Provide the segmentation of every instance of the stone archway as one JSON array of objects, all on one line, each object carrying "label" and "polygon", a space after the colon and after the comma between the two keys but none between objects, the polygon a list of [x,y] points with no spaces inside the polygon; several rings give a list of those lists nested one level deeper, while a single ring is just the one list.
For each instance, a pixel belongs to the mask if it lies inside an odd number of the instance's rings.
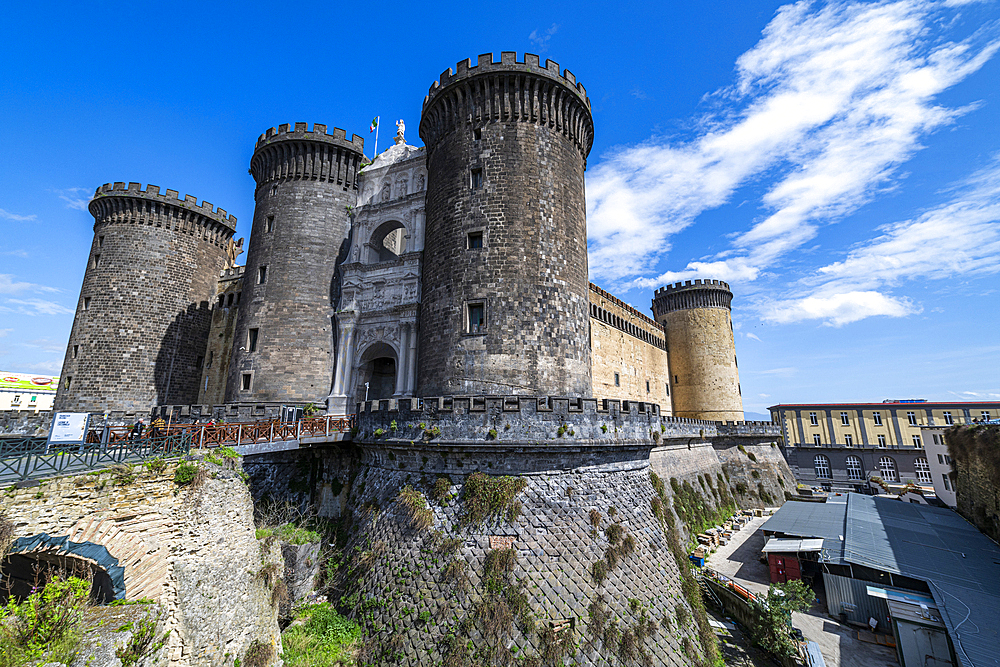
[{"label": "stone archway", "polygon": [[0,563],[0,604],[11,598],[22,600],[41,588],[54,577],[74,576],[92,581],[90,598],[101,605],[117,599],[125,599],[124,569],[104,546],[90,542],[73,542],[66,536],[54,537],[43,533],[15,540],[8,553]]},{"label": "stone archway", "polygon": [[369,241],[365,244],[367,248],[367,259],[366,263],[371,264],[395,260],[407,250],[407,231],[405,226],[397,221],[388,221],[381,224],[373,231]]},{"label": "stone archway", "polygon": [[388,342],[380,341],[369,346],[359,358],[359,362],[357,376],[358,380],[356,402],[362,402],[366,400],[366,393],[365,382],[369,385],[367,389],[367,400],[373,400],[386,399],[392,397],[395,391],[398,368],[398,356],[395,349]]}]

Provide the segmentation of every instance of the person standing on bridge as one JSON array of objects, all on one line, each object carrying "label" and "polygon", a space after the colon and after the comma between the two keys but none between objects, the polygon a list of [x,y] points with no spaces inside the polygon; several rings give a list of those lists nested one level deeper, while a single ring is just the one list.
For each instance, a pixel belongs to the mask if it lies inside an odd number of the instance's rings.
[{"label": "person standing on bridge", "polygon": [[151,436],[154,438],[161,436],[166,425],[165,421],[161,417],[157,417],[151,424]]},{"label": "person standing on bridge", "polygon": [[144,428],[144,425],[141,418],[136,421],[131,430],[129,435],[129,439],[132,440],[141,439]]}]

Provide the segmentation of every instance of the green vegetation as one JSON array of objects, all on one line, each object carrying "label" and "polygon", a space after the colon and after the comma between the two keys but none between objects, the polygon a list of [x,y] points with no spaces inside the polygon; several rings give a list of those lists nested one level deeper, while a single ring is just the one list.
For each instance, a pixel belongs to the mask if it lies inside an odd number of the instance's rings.
[{"label": "green vegetation", "polygon": [[174,481],[178,486],[184,486],[192,483],[198,471],[198,466],[195,464],[187,462],[181,462],[175,470]]},{"label": "green vegetation", "polygon": [[322,540],[322,535],[318,532],[297,526],[293,523],[285,523],[277,526],[259,528],[255,531],[257,539],[262,540],[270,538],[274,538],[282,542],[294,545],[300,545],[314,543],[320,543]]},{"label": "green vegetation", "polygon": [[245,652],[242,664],[246,667],[267,667],[273,662],[275,655],[275,647],[269,642],[265,642],[259,639],[254,639]]},{"label": "green vegetation", "polygon": [[81,625],[83,614],[87,606],[91,582],[74,577],[63,578],[56,576],[40,591],[33,593],[21,603],[12,599],[0,609],[0,667],[21,667],[28,664],[63,663],[69,664],[75,659],[81,639]]},{"label": "green vegetation", "polygon": [[689,482],[678,483],[676,478],[671,478],[670,483],[673,494],[673,506],[678,516],[686,525],[690,539],[694,540],[696,535],[728,518],[738,509],[735,505],[731,503],[722,504],[714,509],[705,500],[702,494],[691,486]]},{"label": "green vegetation", "polygon": [[300,607],[297,615],[299,619],[305,619],[305,623],[292,625],[282,635],[283,652],[280,656],[288,667],[332,667],[336,665],[351,663],[357,652],[357,646],[361,633],[361,627],[355,622],[341,615],[327,602]]},{"label": "green vegetation", "polygon": [[116,648],[116,656],[121,662],[122,667],[132,667],[140,662],[144,658],[155,654],[163,647],[171,631],[168,631],[158,638],[156,628],[160,618],[160,612],[154,616],[150,615],[139,621],[138,626],[133,628],[133,633],[128,642],[123,646]]},{"label": "green vegetation", "polygon": [[438,476],[435,481],[431,491],[431,497],[439,503],[443,505],[449,494],[452,484],[450,478],[447,476]]},{"label": "green vegetation", "polygon": [[433,523],[433,514],[422,494],[409,485],[406,485],[398,494],[397,499],[403,509],[403,513],[407,516],[413,527],[421,530],[430,528]]},{"label": "green vegetation", "polygon": [[522,508],[521,503],[514,498],[527,487],[527,482],[524,478],[512,476],[490,476],[477,471],[467,478],[462,491],[463,506],[459,521],[463,526],[478,525],[487,520],[494,520],[502,518],[508,521],[512,521],[521,515]]},{"label": "green vegetation", "polygon": [[771,584],[765,604],[751,603],[754,620],[747,630],[749,637],[754,644],[780,658],[794,656],[797,650],[796,646],[789,633],[791,625],[791,612],[807,610],[815,594],[800,580],[792,580],[782,584]]},{"label": "green vegetation", "polygon": [[162,457],[157,457],[147,461],[142,464],[150,474],[158,474],[163,472],[166,467],[167,463]]},{"label": "green vegetation", "polygon": [[126,486],[132,484],[138,478],[135,470],[131,465],[125,464],[116,464],[110,468],[110,472],[113,483],[117,486]]}]

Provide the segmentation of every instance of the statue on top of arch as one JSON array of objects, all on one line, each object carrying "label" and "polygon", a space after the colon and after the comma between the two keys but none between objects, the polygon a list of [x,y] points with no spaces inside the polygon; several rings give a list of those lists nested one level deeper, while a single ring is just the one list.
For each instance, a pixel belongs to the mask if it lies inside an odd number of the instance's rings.
[{"label": "statue on top of arch", "polygon": [[405,131],[405,122],[401,119],[396,122],[397,132],[396,136],[394,140],[396,145],[401,145],[405,143],[404,133]]}]

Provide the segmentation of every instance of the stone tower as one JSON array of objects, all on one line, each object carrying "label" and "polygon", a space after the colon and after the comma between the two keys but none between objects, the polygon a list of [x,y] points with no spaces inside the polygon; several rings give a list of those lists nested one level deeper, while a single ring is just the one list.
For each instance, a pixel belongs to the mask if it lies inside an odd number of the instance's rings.
[{"label": "stone tower", "polygon": [[325,400],[333,382],[336,330],[334,315],[337,262],[349,232],[349,211],[356,203],[356,178],[363,159],[363,138],[356,135],[348,142],[345,131],[336,127],[330,135],[326,125],[315,124],[310,132],[306,123],[295,123],[293,130],[287,123],[268,131],[258,139],[249,169],[256,182],[254,216],[242,287],[242,301],[236,325],[226,393],[226,402],[319,402]]},{"label": "stone tower", "polygon": [[425,97],[419,130],[428,152],[428,182],[419,343],[419,395],[484,394],[591,395],[584,172],[593,140],[593,122],[586,92],[571,73],[550,60],[541,68],[538,57],[527,53],[519,63],[514,52],[504,52],[496,63],[491,54],[480,55],[476,67],[467,60],[444,72]]},{"label": "stone tower", "polygon": [[155,184],[141,191],[139,183],[101,185],[88,207],[95,220],[93,242],[53,409],[62,412],[144,411],[155,405],[197,402],[199,382],[217,282],[226,262],[226,245],[235,233],[236,218],[204,201],[200,206],[192,195],[179,200],[177,191],[168,190],[163,195]]},{"label": "stone tower", "polygon": [[731,316],[732,293],[727,283],[716,280],[694,280],[663,287],[656,291],[652,304],[655,320],[665,327],[669,362],[674,416],[721,421],[743,421],[743,411]]}]

